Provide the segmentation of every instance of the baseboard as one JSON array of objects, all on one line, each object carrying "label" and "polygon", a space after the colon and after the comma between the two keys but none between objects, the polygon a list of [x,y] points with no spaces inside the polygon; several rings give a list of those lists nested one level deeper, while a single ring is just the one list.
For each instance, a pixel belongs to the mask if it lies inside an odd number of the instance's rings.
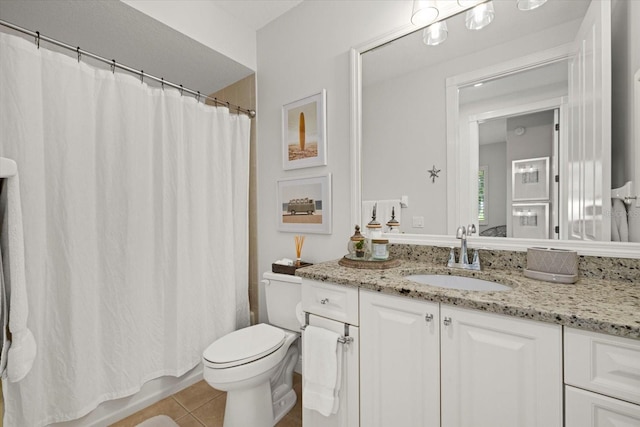
[{"label": "baseboard", "polygon": [[179,378],[173,377],[163,377],[152,380],[144,384],[139,392],[131,396],[101,403],[94,411],[79,419],[50,425],[57,427],[106,427],[155,403],[197,382],[203,378],[203,369],[202,364],[200,364]]}]

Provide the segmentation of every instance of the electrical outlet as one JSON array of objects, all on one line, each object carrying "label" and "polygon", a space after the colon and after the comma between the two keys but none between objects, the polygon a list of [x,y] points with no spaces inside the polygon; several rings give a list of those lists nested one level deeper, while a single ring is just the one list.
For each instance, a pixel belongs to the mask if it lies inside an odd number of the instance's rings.
[{"label": "electrical outlet", "polygon": [[424,217],[422,216],[413,216],[412,221],[412,227],[415,228],[424,228]]}]

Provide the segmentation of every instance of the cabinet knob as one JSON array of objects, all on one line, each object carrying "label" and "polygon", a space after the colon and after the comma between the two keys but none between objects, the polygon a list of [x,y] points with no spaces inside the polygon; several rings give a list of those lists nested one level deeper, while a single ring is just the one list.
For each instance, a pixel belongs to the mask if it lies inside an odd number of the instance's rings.
[{"label": "cabinet knob", "polygon": [[320,302],[323,305],[327,304],[329,301],[329,299],[327,298],[323,298],[325,299],[321,299]]},{"label": "cabinet knob", "polygon": [[449,326],[452,322],[452,319],[449,317],[444,317],[444,318],[443,322],[445,326]]},{"label": "cabinet knob", "polygon": [[428,324],[429,323],[433,320],[434,317],[433,314],[426,314],[425,316],[425,320]]}]

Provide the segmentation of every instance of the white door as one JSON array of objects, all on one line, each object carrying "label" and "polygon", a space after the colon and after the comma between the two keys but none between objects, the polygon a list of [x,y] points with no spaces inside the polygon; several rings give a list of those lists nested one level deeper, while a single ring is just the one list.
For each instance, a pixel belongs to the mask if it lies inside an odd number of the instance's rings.
[{"label": "white door", "polygon": [[565,396],[566,402],[566,420],[565,427],[636,427],[640,426],[640,406],[620,400],[615,399],[602,395],[569,386],[566,386]]},{"label": "white door", "polygon": [[[308,427],[350,427],[359,426],[359,389],[358,385],[359,367],[358,363],[359,347],[359,327],[349,326],[349,335],[354,340],[348,344],[338,344],[342,349],[342,380],[339,395],[339,408],[337,413],[327,417],[314,410],[310,410],[303,407],[303,426]],[[313,315],[309,315],[309,325],[327,329],[342,335],[345,331],[344,323]],[[301,338],[304,340],[304,330]],[[303,353],[303,365],[305,359]]]},{"label": "white door", "polygon": [[574,53],[569,62],[569,121],[568,156],[563,175],[567,177],[566,184],[569,206],[568,239],[610,241],[610,213],[611,165],[611,8],[610,0],[592,1],[575,40]]},{"label": "white door", "polygon": [[442,427],[562,427],[562,332],[560,326],[441,305],[441,377]]},{"label": "white door", "polygon": [[440,425],[439,350],[439,304],[371,292],[360,290],[360,325],[361,339],[360,372],[361,426],[365,427],[436,427]]}]

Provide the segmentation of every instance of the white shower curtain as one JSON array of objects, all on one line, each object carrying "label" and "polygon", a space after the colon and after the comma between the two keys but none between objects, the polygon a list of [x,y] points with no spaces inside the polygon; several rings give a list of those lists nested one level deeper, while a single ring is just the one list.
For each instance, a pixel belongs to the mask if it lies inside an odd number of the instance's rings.
[{"label": "white shower curtain", "polygon": [[19,167],[30,317],[28,322],[39,347],[32,371],[19,383],[4,382],[5,426],[38,426],[78,418],[94,409],[100,402],[132,394],[146,381],[164,375],[181,376],[200,362],[203,349],[217,337],[248,324],[248,154],[250,119],[244,115],[230,114],[226,108],[212,108],[173,90],[151,88],[133,76],[98,69],[15,36],[0,33],[0,156],[14,159]]}]

